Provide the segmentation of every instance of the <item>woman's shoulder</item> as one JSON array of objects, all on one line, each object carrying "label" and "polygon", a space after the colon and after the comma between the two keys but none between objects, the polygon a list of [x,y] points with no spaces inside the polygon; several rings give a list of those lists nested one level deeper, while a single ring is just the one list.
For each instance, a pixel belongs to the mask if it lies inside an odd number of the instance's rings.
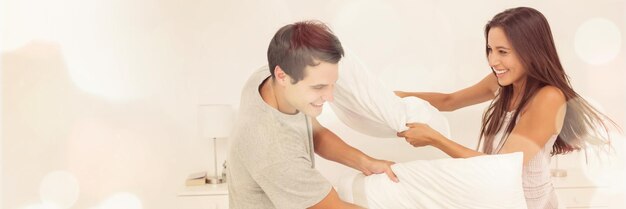
[{"label": "woman's shoulder", "polygon": [[535,100],[541,103],[546,102],[555,102],[560,103],[565,102],[566,98],[565,95],[562,90],[557,87],[551,85],[547,85],[545,86],[540,88],[536,94],[533,98],[533,100]]},{"label": "woman's shoulder", "polygon": [[530,100],[528,105],[526,109],[543,109],[551,107],[559,108],[566,104],[566,97],[562,90],[554,86],[548,85],[540,88],[537,92]]}]

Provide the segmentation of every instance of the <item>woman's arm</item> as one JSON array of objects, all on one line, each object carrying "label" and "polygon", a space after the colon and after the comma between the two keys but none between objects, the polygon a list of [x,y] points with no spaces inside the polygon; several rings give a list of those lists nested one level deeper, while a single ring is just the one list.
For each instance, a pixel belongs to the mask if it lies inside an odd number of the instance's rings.
[{"label": "woman's arm", "polygon": [[450,156],[454,158],[465,158],[483,155],[483,153],[470,149],[451,140],[442,135],[438,132],[430,127],[426,124],[420,123],[412,123],[406,125],[410,128],[405,131],[397,134],[400,137],[404,137],[406,141],[415,147],[427,146],[430,145],[435,147],[439,149]]},{"label": "woman's arm", "polygon": [[547,86],[540,89],[537,93],[531,100],[525,109],[520,114],[519,119],[500,152],[501,153],[524,152],[524,165],[533,158],[541,150],[545,147],[545,145],[552,136],[559,134],[562,127],[566,111],[566,100],[564,95],[560,89],[552,86]]},{"label": "woman's arm", "polygon": [[[563,122],[566,108],[565,97],[557,87],[547,86],[541,89],[531,100],[527,107],[520,114],[519,120],[508,137],[500,153],[524,152],[524,165],[533,158],[545,145],[550,138],[560,132]],[[409,130],[399,133],[398,136],[405,138],[407,142],[416,147],[431,145],[441,150],[453,158],[466,158],[484,154],[467,148],[447,138],[425,124],[417,123],[412,124],[408,124]]]},{"label": "woman's arm", "polygon": [[400,97],[414,96],[427,101],[436,108],[441,111],[453,111],[458,109],[464,107],[484,102],[493,99],[499,87],[495,76],[490,73],[479,82],[467,88],[449,94],[432,92],[408,92],[396,91],[395,93]]}]

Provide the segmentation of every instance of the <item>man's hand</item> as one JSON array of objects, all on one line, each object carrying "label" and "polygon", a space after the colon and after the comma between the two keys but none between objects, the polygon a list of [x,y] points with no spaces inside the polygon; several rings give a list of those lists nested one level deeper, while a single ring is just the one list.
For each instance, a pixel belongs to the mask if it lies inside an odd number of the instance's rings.
[{"label": "man's hand", "polygon": [[396,163],[390,161],[373,159],[369,159],[364,165],[363,169],[361,169],[361,171],[364,175],[368,176],[372,174],[377,174],[386,173],[389,178],[394,182],[399,182],[398,177],[393,172],[390,166]]}]

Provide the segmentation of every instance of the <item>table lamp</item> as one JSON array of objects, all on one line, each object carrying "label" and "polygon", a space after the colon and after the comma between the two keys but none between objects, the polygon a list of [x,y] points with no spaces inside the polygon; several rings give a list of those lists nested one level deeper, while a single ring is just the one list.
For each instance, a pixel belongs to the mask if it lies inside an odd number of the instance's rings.
[{"label": "table lamp", "polygon": [[198,128],[200,137],[204,139],[209,139],[213,140],[214,168],[214,175],[212,176],[207,175],[207,182],[210,184],[216,184],[223,183],[223,179],[218,174],[217,165],[217,138],[227,138],[230,133],[234,119],[234,111],[231,105],[223,104],[200,104],[198,111]]},{"label": "table lamp", "polygon": [[551,173],[552,177],[566,177],[567,175],[567,170],[563,169],[559,167],[559,157],[560,156],[557,155],[553,156],[555,160],[555,168],[551,169]]}]

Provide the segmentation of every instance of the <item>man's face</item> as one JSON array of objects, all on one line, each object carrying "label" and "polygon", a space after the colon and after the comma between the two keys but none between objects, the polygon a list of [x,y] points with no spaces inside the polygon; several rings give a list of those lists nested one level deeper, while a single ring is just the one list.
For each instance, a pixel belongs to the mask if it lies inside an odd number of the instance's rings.
[{"label": "man's face", "polygon": [[319,62],[318,66],[305,66],[305,76],[303,80],[301,80],[295,84],[291,84],[291,82],[287,82],[285,89],[285,97],[288,103],[294,108],[311,117],[316,117],[321,114],[323,105],[326,101],[333,102],[333,92],[334,86],[338,78],[338,64],[334,64],[325,62]]}]

